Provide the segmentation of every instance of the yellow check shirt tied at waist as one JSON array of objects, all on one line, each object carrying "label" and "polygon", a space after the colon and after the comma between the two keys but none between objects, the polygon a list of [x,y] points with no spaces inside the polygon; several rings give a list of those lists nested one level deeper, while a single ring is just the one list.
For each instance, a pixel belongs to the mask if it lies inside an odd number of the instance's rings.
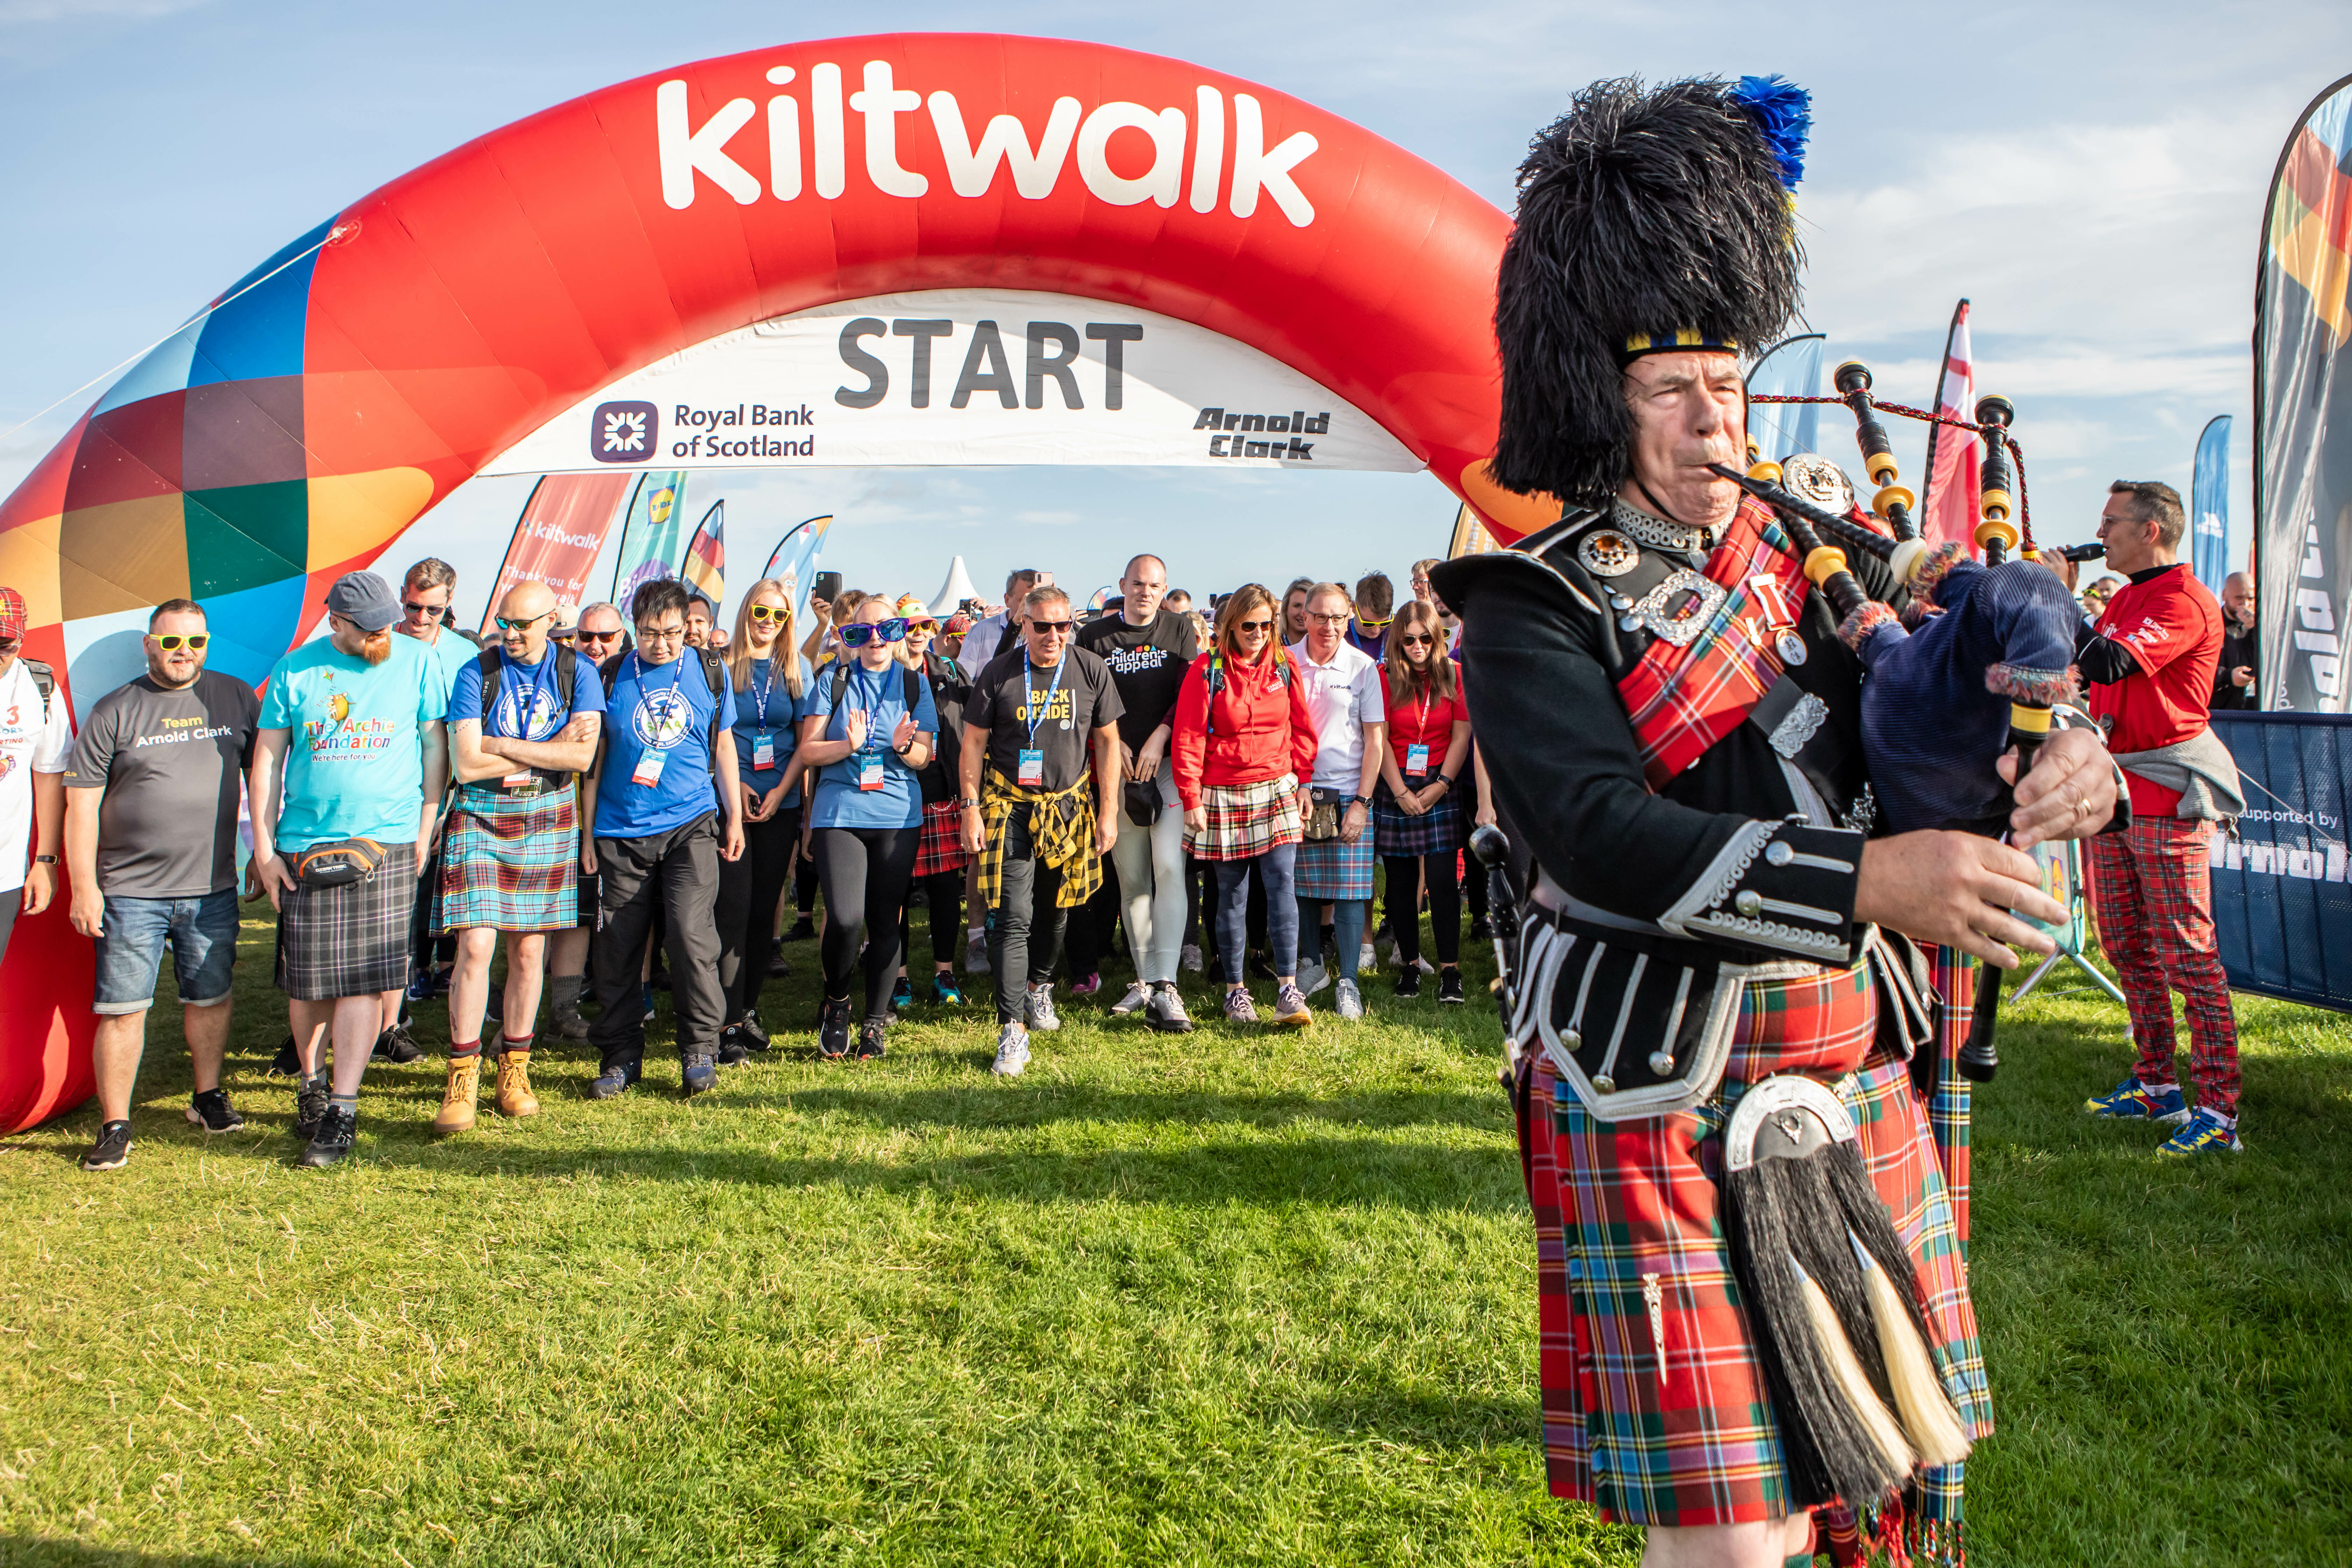
[{"label": "yellow check shirt tied at waist", "polygon": [[981,806],[987,841],[974,866],[974,891],[982,907],[994,909],[1001,903],[1006,828],[1016,812],[1026,812],[1034,858],[1062,875],[1056,906],[1068,910],[1085,905],[1101,887],[1101,860],[1095,845],[1097,822],[1091,771],[1060,792],[1020,786],[992,768],[984,779]]}]

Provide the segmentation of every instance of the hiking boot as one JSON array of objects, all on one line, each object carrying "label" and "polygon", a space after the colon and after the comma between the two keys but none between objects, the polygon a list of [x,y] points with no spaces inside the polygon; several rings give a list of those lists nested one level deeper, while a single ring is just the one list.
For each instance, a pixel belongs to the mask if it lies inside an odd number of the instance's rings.
[{"label": "hiking boot", "polygon": [[2144,1120],[2161,1125],[2180,1126],[2189,1121],[2191,1114],[2177,1084],[2144,1088],[2134,1076],[2127,1076],[2114,1092],[2088,1100],[2084,1109],[2094,1116],[2108,1119]]},{"label": "hiking boot", "polygon": [[1421,973],[1417,965],[1406,964],[1401,967],[1394,982],[1394,994],[1401,999],[1416,999],[1421,994]]},{"label": "hiking boot", "polygon": [[2180,1156],[2221,1152],[2243,1152],[2243,1146],[2233,1125],[2225,1125],[2217,1114],[2200,1106],[2193,1111],[2179,1131],[2159,1147],[2158,1153],[2164,1156]]},{"label": "hiking boot", "polygon": [[716,1089],[719,1079],[717,1065],[710,1053],[688,1053],[681,1055],[681,1090],[688,1098]]},{"label": "hiking boot", "polygon": [[356,1115],[354,1110],[335,1107],[331,1104],[320,1118],[316,1131],[298,1163],[304,1168],[323,1168],[340,1162],[350,1153],[355,1142]]},{"label": "hiking boot", "polygon": [[1121,999],[1111,1007],[1110,1016],[1114,1017],[1126,1017],[1146,1007],[1155,994],[1155,988],[1139,979],[1132,983]]},{"label": "hiking boot", "polygon": [[1460,1005],[1465,1001],[1461,973],[1457,967],[1446,966],[1440,971],[1439,979],[1438,1002],[1447,1005]]},{"label": "hiking boot", "polygon": [[787,942],[796,942],[814,940],[817,934],[813,921],[809,915],[802,914],[796,919],[795,922],[781,940]]},{"label": "hiking boot", "polygon": [[1051,1032],[1057,1030],[1061,1025],[1051,996],[1052,985],[1048,983],[1029,989],[1025,994],[1024,1004],[1025,1025],[1028,1028]]},{"label": "hiking boot", "polygon": [[331,1090],[329,1079],[324,1071],[300,1081],[297,1092],[295,1120],[291,1131],[295,1136],[307,1143],[314,1137],[330,1103]]},{"label": "hiking boot", "polygon": [[290,1033],[281,1044],[266,1070],[268,1077],[300,1078],[301,1071],[297,1044]]},{"label": "hiking boot", "polygon": [[1008,1021],[1001,1026],[998,1047],[991,1071],[998,1076],[1012,1077],[1022,1075],[1030,1058],[1027,1033],[1023,1025],[1017,1022]]},{"label": "hiking boot", "polygon": [[715,1059],[718,1065],[724,1067],[739,1065],[748,1059],[751,1054],[751,1047],[740,1024],[728,1026],[722,1029]]},{"label": "hiking boot", "polygon": [[868,1019],[862,1026],[859,1040],[855,1052],[856,1059],[862,1061],[882,1059],[886,1054],[886,1026],[882,1021]]},{"label": "hiking boot", "polygon": [[103,1121],[92,1147],[80,1162],[81,1170],[96,1173],[119,1169],[125,1165],[131,1144],[131,1123],[127,1120]]},{"label": "hiking boot", "polygon": [[1338,982],[1334,1006],[1338,1016],[1344,1021],[1356,1021],[1363,1017],[1363,1008],[1360,988],[1357,980],[1342,979]]},{"label": "hiking boot", "polygon": [[937,971],[934,975],[932,984],[934,1001],[940,1005],[961,1006],[965,1001],[962,992],[953,980],[951,971]]},{"label": "hiking boot", "polygon": [[551,1007],[551,1030],[558,1038],[568,1043],[584,1043],[589,1037],[589,1023],[580,1013],[577,999],[572,999]]},{"label": "hiking boot", "polygon": [[1224,1018],[1230,1023],[1254,1025],[1259,1022],[1253,998],[1245,987],[1229,989],[1225,994],[1223,1009]]},{"label": "hiking boot", "polygon": [[829,1060],[841,1060],[850,1050],[850,999],[845,997],[824,1000],[822,1007],[818,1044],[821,1056]]},{"label": "hiking boot", "polygon": [[244,1120],[230,1102],[225,1089],[217,1089],[193,1094],[186,1116],[189,1122],[202,1127],[208,1135],[228,1132],[243,1127]]},{"label": "hiking boot", "polygon": [[435,1134],[446,1136],[470,1131],[476,1122],[481,1061],[479,1050],[462,1057],[452,1057],[448,1062],[444,1100],[431,1126]]},{"label": "hiking boot", "polygon": [[537,1115],[541,1107],[529,1081],[528,1071],[530,1054],[530,1049],[509,1047],[500,1053],[497,1065],[495,1100],[499,1115],[511,1118],[523,1118]]},{"label": "hiking boot", "polygon": [[1173,982],[1164,982],[1153,987],[1145,1012],[1145,1020],[1149,1027],[1160,1032],[1179,1033],[1192,1032],[1193,1026],[1185,1008],[1177,986]]},{"label": "hiking boot", "polygon": [[1276,1004],[1275,1023],[1290,1027],[1302,1027],[1311,1024],[1313,1017],[1304,994],[1293,984],[1278,987]]},{"label": "hiking boot", "polygon": [[628,1061],[604,1066],[589,1089],[590,1097],[600,1100],[619,1098],[641,1079],[642,1062]]}]

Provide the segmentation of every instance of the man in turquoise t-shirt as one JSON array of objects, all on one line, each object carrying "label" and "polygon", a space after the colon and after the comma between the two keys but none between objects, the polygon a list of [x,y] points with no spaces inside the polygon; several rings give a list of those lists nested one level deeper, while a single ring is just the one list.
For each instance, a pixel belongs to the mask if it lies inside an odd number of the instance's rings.
[{"label": "man in turquoise t-shirt", "polygon": [[[444,723],[447,690],[422,646],[390,633],[399,607],[389,584],[372,573],[351,573],[337,581],[326,595],[328,635],[285,654],[268,679],[249,779],[255,877],[282,915],[281,983],[290,1000],[301,1076],[296,1131],[310,1141],[301,1163],[325,1166],[347,1155],[355,1138],[357,1090],[385,1016],[384,993],[397,990],[406,972],[409,927],[422,864],[436,827],[447,766]],[[354,879],[320,879],[319,851],[353,840],[362,864],[380,854],[382,862]],[[320,1048],[331,1027],[335,1046],[332,1091],[320,1070]]]}]

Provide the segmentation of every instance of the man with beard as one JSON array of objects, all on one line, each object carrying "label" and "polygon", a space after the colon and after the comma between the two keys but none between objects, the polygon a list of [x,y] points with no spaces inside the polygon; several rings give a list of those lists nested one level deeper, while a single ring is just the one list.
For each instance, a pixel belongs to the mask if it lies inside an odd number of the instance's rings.
[{"label": "man with beard", "polygon": [[[321,1168],[344,1159],[354,1143],[358,1091],[374,1043],[387,1023],[385,994],[397,992],[406,975],[410,924],[423,866],[436,833],[447,764],[444,727],[448,687],[421,640],[391,635],[401,607],[389,584],[373,573],[354,572],[339,578],[326,595],[329,635],[283,655],[269,675],[248,782],[255,879],[283,916],[281,983],[292,1003],[300,1077],[295,1132],[307,1141],[301,1164]],[[330,1033],[334,1046],[331,1086],[320,1064]]]},{"label": "man with beard", "polygon": [[2259,645],[2254,584],[2247,573],[2232,573],[2226,578],[2221,601],[2223,612],[2223,638],[2209,708],[2214,710],[2258,709]]},{"label": "man with beard", "polygon": [[149,670],[93,705],[66,773],[65,854],[71,874],[73,926],[95,942],[97,1026],[93,1051],[102,1124],[83,1169],[109,1171],[123,1165],[131,1145],[130,1106],[165,943],[172,949],[194,1084],[186,1119],[210,1135],[244,1125],[219,1082],[231,1019],[231,967],[239,925],[236,867],[241,776],[252,759],[260,700],[242,680],[205,668],[209,638],[205,612],[193,601],[173,598],[152,611],[143,646]]}]

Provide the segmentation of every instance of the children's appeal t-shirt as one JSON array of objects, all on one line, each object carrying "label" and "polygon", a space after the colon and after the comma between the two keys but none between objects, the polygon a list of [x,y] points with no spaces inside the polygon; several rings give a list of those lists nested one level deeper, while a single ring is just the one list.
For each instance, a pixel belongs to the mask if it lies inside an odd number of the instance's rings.
[{"label": "children's appeal t-shirt", "polygon": [[1144,626],[1130,626],[1118,613],[1105,616],[1078,631],[1077,647],[1104,659],[1124,707],[1118,721],[1121,740],[1131,749],[1140,749],[1158,727],[1171,717],[1184,677],[1202,649],[1191,617],[1162,610]]},{"label": "children's appeal t-shirt", "polygon": [[635,838],[654,837],[685,825],[719,807],[710,770],[711,726],[719,703],[698,650],[688,649],[677,658],[661,665],[647,664],[637,652],[625,657],[616,667],[605,701],[604,753],[598,779],[593,832],[597,837]]},{"label": "children's appeal t-shirt", "polygon": [[[783,670],[772,658],[752,661],[745,685],[733,690],[733,733],[740,782],[764,796],[776,786],[796,747],[799,721],[807,716],[816,678],[806,659],[795,653],[791,656],[800,675],[801,697],[793,698]],[[783,808],[799,805],[803,793],[798,782],[781,804]]]},{"label": "children's appeal t-shirt", "polygon": [[433,653],[419,641],[394,634],[389,638],[390,653],[380,666],[339,650],[324,637],[289,652],[272,668],[262,705],[261,729],[289,731],[281,807],[274,836],[281,854],[341,838],[364,837],[388,843],[414,842],[418,831],[424,785],[421,727],[445,719],[449,689]]},{"label": "children's appeal t-shirt", "polygon": [[[893,749],[892,737],[907,709],[908,669],[895,662],[876,671],[853,659],[841,676],[842,691],[837,710],[832,698],[836,677],[830,668],[820,675],[808,693],[808,719],[823,719],[822,739],[846,739],[846,714],[855,709],[866,714],[866,738],[862,749],[821,769],[813,793],[810,821],[813,827],[876,828],[914,827],[921,819],[922,803],[919,776]],[[917,673],[913,680],[918,698],[912,712],[919,731],[936,734],[939,718],[928,681]]]}]

